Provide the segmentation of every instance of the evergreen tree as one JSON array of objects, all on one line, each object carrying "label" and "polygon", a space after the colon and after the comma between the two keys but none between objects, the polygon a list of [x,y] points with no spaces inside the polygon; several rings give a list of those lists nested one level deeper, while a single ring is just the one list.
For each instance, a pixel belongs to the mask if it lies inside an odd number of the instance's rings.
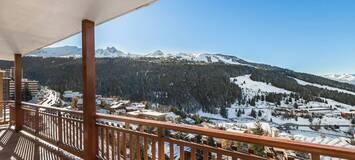
[{"label": "evergreen tree", "polygon": [[220,110],[220,115],[224,118],[228,118],[227,111],[228,110],[224,107],[221,107]]},{"label": "evergreen tree", "polygon": [[258,110],[258,117],[261,117],[262,115],[262,114],[261,110]]},{"label": "evergreen tree", "polygon": [[23,101],[28,101],[32,100],[32,95],[30,91],[27,82],[24,87],[24,92],[23,90],[22,97]]},{"label": "evergreen tree", "polygon": [[353,118],[351,122],[351,124],[355,124],[355,118]]},{"label": "evergreen tree", "polygon": [[281,105],[281,101],[277,101],[276,105],[277,103],[277,106],[280,106]]},{"label": "evergreen tree", "polygon": [[[253,134],[258,135],[263,135],[265,134],[262,128],[262,126],[260,122],[258,120],[255,124],[255,128],[253,129],[252,130]],[[265,152],[264,146],[256,144],[253,144],[252,147],[253,151],[254,149],[255,154],[263,156],[265,154],[264,150]]]},{"label": "evergreen tree", "polygon": [[256,105],[256,101],[255,98],[252,98],[250,102],[251,107],[252,106],[255,106]]},{"label": "evergreen tree", "polygon": [[253,109],[252,108],[250,115],[252,117],[256,118],[256,111]]},{"label": "evergreen tree", "polygon": [[240,109],[238,109],[237,113],[237,117],[240,117],[242,113]]},{"label": "evergreen tree", "polygon": [[211,146],[215,147],[216,145],[215,141],[213,137],[208,137],[207,142],[208,145]]}]

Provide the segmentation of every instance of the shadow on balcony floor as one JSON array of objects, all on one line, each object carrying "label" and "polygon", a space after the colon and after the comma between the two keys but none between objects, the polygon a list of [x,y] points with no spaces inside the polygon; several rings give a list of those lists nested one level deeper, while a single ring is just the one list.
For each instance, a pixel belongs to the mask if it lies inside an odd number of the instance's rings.
[{"label": "shadow on balcony floor", "polygon": [[52,147],[42,143],[32,137],[21,132],[18,133],[14,131],[14,129],[8,126],[0,126],[0,160],[52,160],[69,159],[64,157],[62,154],[59,154],[59,151]]}]

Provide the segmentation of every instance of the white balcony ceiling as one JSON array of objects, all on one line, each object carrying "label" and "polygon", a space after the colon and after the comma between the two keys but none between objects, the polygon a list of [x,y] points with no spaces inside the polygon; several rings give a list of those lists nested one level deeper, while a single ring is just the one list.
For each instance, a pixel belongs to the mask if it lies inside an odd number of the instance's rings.
[{"label": "white balcony ceiling", "polygon": [[15,53],[26,54],[30,52],[47,46],[81,32],[81,21],[84,19],[88,19],[94,21],[96,25],[101,24],[114,18],[148,5],[157,0],[0,0],[0,59],[12,61]]}]

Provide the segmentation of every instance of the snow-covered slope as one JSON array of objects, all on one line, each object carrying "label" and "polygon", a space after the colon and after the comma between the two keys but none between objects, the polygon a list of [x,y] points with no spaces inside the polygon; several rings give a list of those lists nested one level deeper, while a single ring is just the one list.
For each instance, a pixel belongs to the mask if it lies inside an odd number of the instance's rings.
[{"label": "snow-covered slope", "polygon": [[355,93],[353,92],[342,89],[337,88],[324,85],[314,84],[316,83],[311,83],[301,80],[300,80],[296,78],[294,78],[297,82],[298,84],[303,85],[307,85],[314,86],[320,88],[326,89],[334,91],[336,91],[349,94],[354,95],[355,95]]},{"label": "snow-covered slope", "polygon": [[324,77],[330,79],[342,82],[353,84],[355,85],[355,74],[327,74],[329,75],[324,75]]},{"label": "snow-covered slope", "polygon": [[250,78],[250,75],[243,75],[245,76],[240,76],[232,78],[230,78],[231,82],[235,83],[237,85],[242,89],[243,93],[247,98],[251,98],[257,95],[268,93],[282,93],[289,94],[292,92],[287,90],[273,86],[273,85],[262,82],[254,81]]},{"label": "snow-covered slope", "polygon": [[254,67],[254,66],[245,61],[234,56],[225,55],[219,54],[198,53],[190,53],[192,54],[184,53],[180,53],[174,56],[178,59],[193,61],[201,62],[212,63],[221,62],[226,64],[241,65],[245,65],[249,66]]}]

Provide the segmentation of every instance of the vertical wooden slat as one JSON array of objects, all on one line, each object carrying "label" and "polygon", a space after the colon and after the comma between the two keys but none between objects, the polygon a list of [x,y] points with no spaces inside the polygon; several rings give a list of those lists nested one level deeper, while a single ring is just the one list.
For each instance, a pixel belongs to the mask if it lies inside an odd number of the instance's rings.
[{"label": "vertical wooden slat", "polygon": [[122,145],[123,155],[124,160],[128,159],[127,158],[127,153],[126,155],[127,150],[126,145],[126,134],[127,133],[123,132],[123,138],[122,143],[123,141]]},{"label": "vertical wooden slat", "polygon": [[[74,140],[75,142],[74,137],[74,133],[73,122],[71,119],[69,122],[70,126],[69,129],[70,133],[69,131],[70,141],[70,146],[73,147],[74,145]],[[72,118],[71,115],[70,118]]]},{"label": "vertical wooden slat", "polygon": [[115,134],[114,129],[111,129],[111,152],[112,156],[111,159],[114,160],[115,158]]},{"label": "vertical wooden slat", "polygon": [[65,139],[65,144],[68,145],[69,144],[68,137],[68,131],[69,133],[68,129],[68,125],[67,114],[65,117],[64,123],[65,122],[64,128],[65,130],[64,134],[65,132],[65,137],[64,135]]},{"label": "vertical wooden slat", "polygon": [[117,154],[118,160],[120,160],[120,150],[121,152],[120,147],[120,131],[117,130]]},{"label": "vertical wooden slat", "polygon": [[164,136],[163,134],[163,130],[162,128],[158,128],[158,159],[161,160],[165,160],[164,142],[163,140]]},{"label": "vertical wooden slat", "polygon": [[3,120],[5,123],[6,121],[6,107],[4,103],[1,103],[2,107],[1,107],[3,110],[2,109],[3,113],[2,114],[4,119]]},{"label": "vertical wooden slat", "polygon": [[221,160],[222,158],[222,154],[221,153],[217,153],[217,160]]},{"label": "vertical wooden slat", "polygon": [[54,140],[55,140],[54,135],[54,116],[52,115],[52,111],[49,113],[51,114],[50,117],[50,127],[51,133],[50,136],[51,134],[51,139]]},{"label": "vertical wooden slat", "polygon": [[[83,124],[81,121],[80,126],[80,135],[79,133],[80,137],[80,146],[82,147],[79,147],[83,150],[84,149],[83,142],[83,134],[84,136],[83,129]],[[96,143],[98,143],[99,139],[98,138]]]},{"label": "vertical wooden slat", "polygon": [[[79,129],[79,122],[76,121],[75,124],[76,138],[75,142],[76,140],[76,144],[77,148],[81,148],[80,147],[79,143],[80,139],[79,133],[81,133]],[[94,139],[97,140],[97,138]]]},{"label": "vertical wooden slat", "polygon": [[106,155],[106,159],[109,159],[109,129],[105,127],[105,137],[106,143],[105,141],[106,149],[106,153],[105,151]]},{"label": "vertical wooden slat", "polygon": [[170,146],[169,150],[170,154],[170,160],[174,160],[174,145],[171,141],[170,143],[169,147]]},{"label": "vertical wooden slat", "polygon": [[130,160],[133,160],[134,158],[134,147],[133,149],[134,146],[133,145],[135,144],[133,140],[133,136],[130,132],[129,137],[129,143],[130,141],[129,145],[130,151],[129,150]]},{"label": "vertical wooden slat", "polygon": [[148,142],[147,137],[144,137],[144,160],[148,160],[148,151],[147,153],[148,149]]},{"label": "vertical wooden slat", "polygon": [[82,57],[83,65],[82,63],[83,69],[83,108],[84,130],[84,160],[95,160],[97,153],[97,141],[91,139],[97,136],[96,125],[96,121],[95,117],[96,113],[96,80],[95,57],[95,39],[94,35],[95,31],[95,22],[88,20],[82,20]]},{"label": "vertical wooden slat", "polygon": [[15,131],[18,132],[22,129],[24,114],[23,116],[23,112],[21,108],[21,103],[22,99],[21,95],[22,79],[22,58],[21,54],[15,54]]},{"label": "vertical wooden slat", "polygon": [[101,157],[104,158],[104,128],[102,127],[100,127],[101,133],[100,131],[101,135]]},{"label": "vertical wooden slat", "polygon": [[136,142],[136,149],[137,155],[136,153],[137,157],[136,159],[138,160],[141,160],[141,151],[140,147],[141,149],[140,145],[141,147],[140,142],[140,136],[139,135],[135,136],[137,137]]},{"label": "vertical wooden slat", "polygon": [[180,160],[185,160],[185,156],[184,147],[181,143],[180,148]]},{"label": "vertical wooden slat", "polygon": [[192,147],[191,150],[191,158],[192,160],[196,160],[196,148]]},{"label": "vertical wooden slat", "polygon": [[203,160],[208,160],[208,156],[210,155],[208,155],[209,153],[209,152],[206,148],[203,152]]},{"label": "vertical wooden slat", "polygon": [[315,153],[311,153],[311,160],[320,160],[320,155]]},{"label": "vertical wooden slat", "polygon": [[35,135],[38,135],[39,131],[39,109],[37,106],[35,113],[35,120],[34,118],[35,128],[34,126],[35,130]]},{"label": "vertical wooden slat", "polygon": [[156,142],[153,138],[152,141],[152,160],[156,160]]}]

